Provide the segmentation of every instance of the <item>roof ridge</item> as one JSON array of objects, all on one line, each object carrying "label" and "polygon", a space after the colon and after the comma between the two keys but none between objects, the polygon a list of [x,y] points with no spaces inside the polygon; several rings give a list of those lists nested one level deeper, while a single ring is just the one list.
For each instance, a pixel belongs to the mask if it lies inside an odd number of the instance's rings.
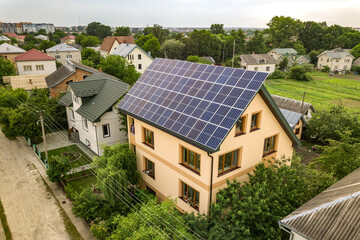
[{"label": "roof ridge", "polygon": [[337,204],[353,198],[360,196],[360,191],[354,193],[341,198],[335,200],[321,205],[312,209],[298,214],[280,221],[281,222],[285,223],[289,221],[293,220],[305,215],[330,207]]}]

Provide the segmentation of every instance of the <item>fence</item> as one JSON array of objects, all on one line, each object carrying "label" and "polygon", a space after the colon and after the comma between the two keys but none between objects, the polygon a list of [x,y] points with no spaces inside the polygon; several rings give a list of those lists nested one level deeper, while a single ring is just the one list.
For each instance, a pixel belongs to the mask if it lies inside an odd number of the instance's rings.
[{"label": "fence", "polygon": [[49,166],[48,162],[46,158],[43,159],[41,153],[42,152],[37,149],[35,144],[32,145],[33,149],[33,150],[36,156],[47,170],[49,167]]}]

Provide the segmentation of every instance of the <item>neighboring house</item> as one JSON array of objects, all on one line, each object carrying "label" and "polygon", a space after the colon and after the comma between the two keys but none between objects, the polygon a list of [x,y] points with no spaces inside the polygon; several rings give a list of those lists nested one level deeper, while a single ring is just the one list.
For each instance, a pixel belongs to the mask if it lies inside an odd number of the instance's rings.
[{"label": "neighboring house", "polygon": [[44,35],[38,35],[34,37],[37,39],[39,39],[44,41],[45,40],[49,40],[49,37]]},{"label": "neighboring house", "polygon": [[4,83],[7,84],[11,85],[12,89],[16,89],[21,88],[27,91],[37,88],[43,89],[47,88],[47,83],[46,85],[45,77],[48,75],[18,75],[16,76],[4,76],[3,79]]},{"label": "neighboring house", "polygon": [[120,131],[121,126],[119,122],[119,116],[116,107],[119,100],[129,89],[129,85],[120,81],[101,75],[95,74],[88,77],[83,81],[69,83],[66,94],[59,100],[60,104],[66,107],[67,116],[69,129],[72,129],[71,138],[74,141],[80,141],[95,153],[101,156],[103,152],[102,145],[114,145],[119,142],[127,142],[126,132]]},{"label": "neighboring house", "polygon": [[200,59],[211,63],[211,64],[215,65],[216,62],[215,61],[211,56],[206,56],[204,57],[200,57]]},{"label": "neighboring house", "polygon": [[66,58],[67,59],[72,60],[72,61],[81,63],[81,51],[78,49],[63,43],[62,43],[60,44],[59,44],[50,48],[46,49],[47,54],[52,57],[53,57],[58,61],[64,65],[67,64]]},{"label": "neighboring house", "polygon": [[309,64],[311,61],[310,57],[308,56],[310,55],[296,55],[294,56],[290,56],[288,57],[289,61],[289,65],[296,64]]},{"label": "neighboring house", "polygon": [[4,58],[6,60],[10,60],[11,62],[15,64],[15,57],[16,57],[21,54],[26,52],[26,51],[18,47],[16,47],[12,45],[7,43],[4,43],[0,45],[0,56]]},{"label": "neighboring house", "polygon": [[297,55],[297,51],[295,49],[291,48],[273,48],[268,54],[272,56],[277,62],[278,63],[282,60],[284,56],[292,57]]},{"label": "neighboring house", "polygon": [[337,182],[333,185],[322,192],[287,216],[279,222],[281,228],[290,234],[290,239],[295,240],[350,240],[360,239],[360,169],[357,169],[347,176]]},{"label": "neighboring house", "polygon": [[284,109],[295,112],[303,114],[307,122],[312,116],[312,115],[315,111],[314,106],[313,108],[312,104],[306,102],[302,103],[302,101],[300,101],[292,99],[274,95],[271,95],[271,96],[278,107]]},{"label": "neighboring house", "polygon": [[135,68],[138,72],[143,73],[149,66],[153,61],[153,58],[136,44],[131,44],[125,43],[127,44],[121,44],[115,49],[111,55],[116,55],[124,57],[130,62],[134,65]]},{"label": "neighboring house", "polygon": [[246,54],[240,56],[240,68],[246,69],[249,70],[265,72],[269,73],[273,73],[275,70],[276,60],[271,56],[267,54]]},{"label": "neighboring house", "polygon": [[360,66],[360,58],[359,58],[355,60],[352,65],[355,66]]},{"label": "neighboring house", "polygon": [[71,35],[64,36],[66,37],[61,38],[61,43],[68,44],[74,44],[75,42],[75,38],[76,38],[75,36],[70,34]]},{"label": "neighboring house", "polygon": [[89,67],[80,63],[75,62],[67,59],[67,64],[60,67],[54,72],[45,78],[48,87],[50,92],[50,96],[55,98],[59,96],[59,94],[65,92],[69,83],[72,82],[76,82],[84,80],[87,77],[93,74],[99,74],[104,76],[110,78],[121,81],[115,77],[99,71],[99,70]]},{"label": "neighboring house", "polygon": [[17,66],[19,76],[20,75],[43,75],[50,74],[56,71],[56,65],[55,58],[54,58],[43,53],[35,49],[32,49],[22,54],[15,57],[15,61]]},{"label": "neighboring house", "polygon": [[131,44],[135,44],[135,40],[134,40],[133,36],[107,36],[103,41],[100,48],[100,52],[102,56],[111,55],[115,49],[119,47],[120,44],[125,43]]},{"label": "neighboring house", "polygon": [[14,38],[20,42],[24,42],[25,36],[26,35],[18,35],[15,33],[10,33],[4,32],[1,34],[5,35],[10,38]]},{"label": "neighboring house", "polygon": [[11,39],[6,36],[0,36],[0,41],[4,41],[10,43],[11,41]]},{"label": "neighboring house", "polygon": [[320,71],[325,65],[329,67],[331,72],[346,71],[347,71],[351,70],[352,62],[354,58],[351,54],[350,54],[348,49],[342,49],[339,48],[328,51],[325,51],[318,55],[318,60],[317,67]]},{"label": "neighboring house", "polygon": [[290,126],[293,130],[298,139],[301,139],[303,128],[306,124],[306,121],[304,117],[301,113],[296,112],[280,108],[279,108],[281,112]]},{"label": "neighboring house", "polygon": [[274,102],[263,84],[268,74],[264,73],[232,68],[174,60],[157,58],[149,67],[120,102],[118,106],[120,111],[128,116],[129,144],[136,153],[137,159],[137,169],[141,174],[144,185],[155,192],[157,197],[162,200],[169,196],[174,199],[179,198],[176,203],[179,210],[187,212],[195,212],[208,214],[210,203],[215,201],[217,192],[227,186],[226,181],[236,179],[243,181],[249,180],[247,173],[251,173],[258,163],[282,156],[291,157],[293,153],[293,147],[299,146],[299,141]]}]

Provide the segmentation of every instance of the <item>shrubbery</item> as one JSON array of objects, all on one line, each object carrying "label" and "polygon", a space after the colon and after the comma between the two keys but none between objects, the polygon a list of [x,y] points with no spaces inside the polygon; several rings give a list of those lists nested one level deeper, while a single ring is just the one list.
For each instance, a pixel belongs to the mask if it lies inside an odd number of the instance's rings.
[{"label": "shrubbery", "polygon": [[323,72],[329,72],[330,71],[330,67],[328,66],[322,66],[324,67],[320,70]]},{"label": "shrubbery", "polygon": [[308,81],[312,80],[311,76],[307,74],[307,73],[306,69],[302,66],[295,66],[291,68],[289,74],[289,78],[290,78],[301,81]]},{"label": "shrubbery", "polygon": [[277,69],[266,78],[268,79],[283,79],[287,76],[287,72],[285,72]]}]

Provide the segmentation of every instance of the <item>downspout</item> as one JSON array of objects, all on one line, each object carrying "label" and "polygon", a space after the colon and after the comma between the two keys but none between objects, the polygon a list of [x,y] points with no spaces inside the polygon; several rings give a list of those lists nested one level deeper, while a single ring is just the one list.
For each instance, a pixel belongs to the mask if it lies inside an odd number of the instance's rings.
[{"label": "downspout", "polygon": [[97,127],[94,122],[93,124],[95,128],[96,138],[97,151],[98,153],[96,154],[100,155],[99,149],[98,136]]},{"label": "downspout", "polygon": [[210,198],[209,203],[209,213],[210,215],[210,210],[212,199],[212,193],[213,177],[213,156],[211,156],[209,152],[207,153],[208,155],[211,159],[211,173],[210,188],[210,196],[209,200]]}]

